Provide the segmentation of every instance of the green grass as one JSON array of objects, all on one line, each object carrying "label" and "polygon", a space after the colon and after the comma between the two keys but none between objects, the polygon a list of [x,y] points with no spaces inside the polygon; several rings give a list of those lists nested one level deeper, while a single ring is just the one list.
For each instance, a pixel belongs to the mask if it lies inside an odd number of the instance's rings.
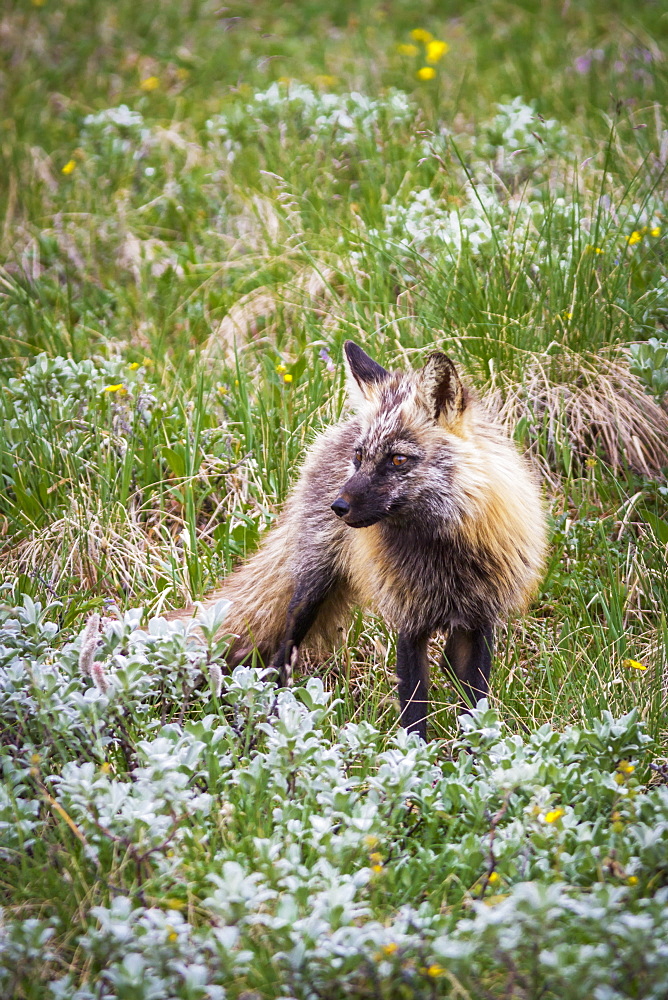
[{"label": "green grass", "polygon": [[[290,5],[220,12],[205,3],[165,9],[148,25],[129,3],[107,8],[71,3],[61,12],[47,4],[9,8],[5,44],[31,33],[14,52],[8,137],[3,145],[5,247],[0,328],[4,349],[2,559],[27,593],[65,596],[74,606],[104,597],[157,610],[200,596],[250,548],[278,509],[313,433],[341,413],[340,350],[350,336],[387,362],[414,363],[434,342],[445,346],[480,390],[494,390],[518,439],[549,474],[549,504],[555,518],[553,556],[544,589],[528,620],[512,625],[494,693],[520,718],[583,719],[606,704],[623,710],[651,679],[625,676],[619,663],[648,656],[658,692],[664,664],[661,616],[666,584],[656,518],[665,518],[665,496],[651,479],[618,478],[625,464],[656,477],[667,457],[642,436],[666,430],[658,410],[611,434],[616,394],[625,413],[636,414],[623,347],[663,331],[665,267],[661,138],[666,78],[659,48],[667,26],[659,10],[621,5],[603,19],[594,3],[565,11],[504,4],[428,9]],[[414,77],[425,57],[399,53],[417,26],[450,42],[431,82]],[[517,97],[536,106],[512,140],[494,102]],[[60,375],[25,366],[40,353],[72,359],[77,368]],[[376,105],[348,105],[332,120],[326,101],[357,90]],[[610,359],[609,392],[600,403],[600,351]],[[615,545],[627,500],[641,494]],[[587,676],[587,700],[567,695],[573,676],[575,691]],[[124,106],[117,125],[103,111]],[[571,406],[573,386],[584,386],[582,399]],[[638,463],[637,436],[647,461]]]},{"label": "green grass", "polygon": [[[0,147],[0,563],[12,607],[27,597],[49,604],[57,632],[44,641],[53,660],[96,609],[144,607],[147,616],[201,597],[255,546],[289,491],[309,443],[344,407],[341,344],[352,337],[385,364],[413,365],[436,344],[455,358],[469,382],[493,399],[507,425],[543,475],[552,541],[545,580],[530,611],[500,632],[490,701],[514,733],[596,726],[603,712],[639,711],[659,760],[666,754],[668,415],[629,366],[629,344],[666,337],[667,231],[665,207],[668,18],[659,4],[439,3],[208,3],[22,2],[5,4],[0,53],[5,110]],[[79,976],[86,967],[79,936],[96,895],[96,874],[63,816],[53,814],[44,845],[13,860],[13,882],[2,885],[2,901],[22,918],[60,916],[57,956]],[[359,616],[320,674],[337,697],[327,738],[350,721],[378,726],[383,748],[396,728],[394,638],[376,616]],[[456,694],[434,668],[432,734],[450,748],[458,730]],[[431,81],[415,77],[426,53],[400,51],[419,27],[450,43]],[[103,866],[132,891],[133,847],[116,842]],[[127,742],[135,754],[143,726],[173,720],[170,700],[158,692]],[[69,759],[103,761],[98,752],[60,733],[54,773]],[[213,850],[192,862],[201,868],[188,917],[197,926]],[[9,741],[24,757],[51,738],[15,732]],[[182,720],[197,725],[205,707],[195,699]],[[113,766],[124,776],[134,764],[120,752]],[[495,997],[505,988],[492,976],[484,987]],[[403,889],[389,896],[388,913],[401,903]],[[73,900],[62,901],[62,880],[72,885]],[[206,787],[217,788],[210,760]]]}]

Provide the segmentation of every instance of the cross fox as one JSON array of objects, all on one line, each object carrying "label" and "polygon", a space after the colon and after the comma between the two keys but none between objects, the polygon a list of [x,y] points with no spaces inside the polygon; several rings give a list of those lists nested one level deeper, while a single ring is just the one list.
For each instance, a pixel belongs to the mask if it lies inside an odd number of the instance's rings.
[{"label": "cross fox", "polygon": [[301,645],[322,651],[333,646],[353,605],[372,606],[398,633],[396,662],[402,725],[426,738],[428,707],[428,641],[435,633],[447,635],[442,666],[454,676],[465,699],[473,704],[487,693],[496,623],[511,611],[525,607],[540,579],[545,549],[545,523],[539,489],[528,466],[460,378],[452,361],[443,352],[432,353],[418,371],[387,371],[350,340],[344,344],[348,395],[352,413],[320,434],[307,453],[303,468],[281,515],[256,554],[229,576],[209,600],[229,599],[233,602],[225,627],[237,636],[230,657],[237,664],[257,650],[265,663],[271,663],[284,684]]}]

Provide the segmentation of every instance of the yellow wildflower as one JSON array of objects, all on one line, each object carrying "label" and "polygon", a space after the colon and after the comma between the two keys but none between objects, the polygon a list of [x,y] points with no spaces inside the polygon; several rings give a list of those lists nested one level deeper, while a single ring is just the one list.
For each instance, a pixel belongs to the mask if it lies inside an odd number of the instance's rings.
[{"label": "yellow wildflower", "polygon": [[178,935],[175,930],[168,925],[167,929],[170,930],[168,934],[167,939],[170,943],[175,943],[178,939]]},{"label": "yellow wildflower", "polygon": [[551,824],[557,821],[565,814],[565,810],[561,808],[557,808],[547,812],[544,817],[544,822]]},{"label": "yellow wildflower", "polygon": [[653,237],[659,237],[661,233],[660,227],[655,227],[650,230],[650,235]]},{"label": "yellow wildflower", "polygon": [[419,50],[417,46],[413,44],[402,43],[397,45],[397,52],[402,55],[412,57],[416,56],[418,54]]},{"label": "yellow wildflower", "polygon": [[379,843],[379,839],[376,835],[368,834],[363,839],[364,844],[367,848],[372,849],[376,847]]},{"label": "yellow wildflower", "polygon": [[371,868],[373,872],[378,873],[383,871],[382,855],[378,852],[372,852],[369,856],[369,860],[371,864]]},{"label": "yellow wildflower", "polygon": [[631,886],[637,885],[639,880],[638,877],[634,876],[629,876],[627,879],[627,884]]},{"label": "yellow wildflower", "polygon": [[396,942],[390,942],[381,948],[381,950],[385,955],[390,956],[396,953],[398,949],[398,946]]},{"label": "yellow wildflower", "polygon": [[283,381],[288,384],[292,382],[293,378],[292,374],[287,373],[283,375]]},{"label": "yellow wildflower", "polygon": [[445,969],[437,963],[433,963],[424,970],[426,975],[431,978],[437,978],[445,974]]},{"label": "yellow wildflower", "polygon": [[633,231],[627,239],[627,243],[632,246],[636,244],[642,240],[642,234],[638,231]]},{"label": "yellow wildflower", "polygon": [[338,78],[335,76],[327,74],[321,74],[316,76],[314,81],[317,86],[323,89],[334,87],[338,82]]},{"label": "yellow wildflower", "polygon": [[217,385],[217,390],[220,395],[226,395],[228,392],[227,386],[223,385]]},{"label": "yellow wildflower", "polygon": [[563,315],[565,319],[569,320],[573,318],[573,313],[569,311],[564,311]]},{"label": "yellow wildflower", "polygon": [[635,766],[626,760],[622,760],[618,765],[618,771],[626,775],[632,774],[635,770]]},{"label": "yellow wildflower", "polygon": [[648,670],[647,666],[636,660],[632,659],[624,659],[622,663],[623,666],[628,669],[643,671]]},{"label": "yellow wildflower", "polygon": [[118,384],[110,385],[104,388],[102,392],[114,393],[118,393],[121,395],[125,394],[127,390],[122,382]]},{"label": "yellow wildflower", "polygon": [[140,89],[146,92],[151,92],[159,88],[160,84],[160,79],[156,76],[153,75],[148,77],[141,81],[140,85]]},{"label": "yellow wildflower", "polygon": [[420,68],[417,72],[417,76],[419,80],[426,81],[431,80],[436,76],[436,72],[434,68],[430,66],[426,66]]},{"label": "yellow wildflower", "polygon": [[145,366],[149,366],[153,364],[153,360],[152,359],[147,357],[143,357],[142,360],[142,364]]},{"label": "yellow wildflower", "polygon": [[500,882],[501,878],[498,872],[494,871],[489,874],[488,881],[489,885],[494,885]]},{"label": "yellow wildflower", "polygon": [[71,174],[75,169],[77,164],[75,160],[71,159],[61,168],[61,173],[67,176]]},{"label": "yellow wildflower", "polygon": [[278,364],[275,369],[278,374],[282,374],[286,372],[287,370],[285,365],[281,364]]},{"label": "yellow wildflower", "polygon": [[410,33],[412,39],[417,42],[422,42],[426,45],[433,40],[433,35],[428,31],[424,29],[418,28],[417,29],[413,29]]},{"label": "yellow wildflower", "polygon": [[140,366],[138,362],[131,362],[133,363],[129,363],[127,367],[130,371],[134,371],[138,369]]},{"label": "yellow wildflower", "polygon": [[111,771],[111,765],[110,763],[105,761],[101,766],[100,768],[100,772],[106,775],[110,773]]},{"label": "yellow wildflower", "polygon": [[587,468],[593,468],[597,466],[597,459],[593,457],[589,457],[588,459],[587,457],[585,464]]},{"label": "yellow wildflower", "polygon": [[437,40],[433,40],[428,43],[426,47],[426,60],[430,63],[436,63],[449,51],[449,45],[445,41]]}]

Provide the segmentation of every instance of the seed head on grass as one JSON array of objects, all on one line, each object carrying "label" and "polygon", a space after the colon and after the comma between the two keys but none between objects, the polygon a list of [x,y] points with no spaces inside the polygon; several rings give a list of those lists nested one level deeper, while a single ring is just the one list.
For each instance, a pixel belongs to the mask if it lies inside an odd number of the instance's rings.
[{"label": "seed head on grass", "polygon": [[99,613],[94,613],[89,618],[83,634],[79,659],[79,669],[84,676],[91,676],[95,652],[97,648],[99,640],[99,632],[101,617]]},{"label": "seed head on grass", "polygon": [[220,665],[216,663],[212,663],[209,668],[209,673],[212,685],[216,698],[220,698],[222,690],[223,677]]},{"label": "seed head on grass", "polygon": [[96,688],[103,694],[107,692],[109,687],[109,682],[102,663],[96,660],[91,666],[90,675]]}]

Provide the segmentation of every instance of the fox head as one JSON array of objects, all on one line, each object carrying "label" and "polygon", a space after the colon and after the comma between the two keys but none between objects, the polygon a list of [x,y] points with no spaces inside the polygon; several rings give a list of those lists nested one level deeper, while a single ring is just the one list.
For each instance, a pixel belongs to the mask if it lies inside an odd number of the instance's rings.
[{"label": "fox head", "polygon": [[350,528],[366,527],[398,514],[406,505],[411,505],[411,521],[425,523],[455,515],[456,510],[452,487],[455,458],[451,440],[461,426],[469,400],[452,361],[442,352],[432,353],[419,371],[389,372],[371,358],[355,343],[348,341],[344,345],[349,399],[359,419],[360,429],[350,456],[350,475],[331,508]]}]

